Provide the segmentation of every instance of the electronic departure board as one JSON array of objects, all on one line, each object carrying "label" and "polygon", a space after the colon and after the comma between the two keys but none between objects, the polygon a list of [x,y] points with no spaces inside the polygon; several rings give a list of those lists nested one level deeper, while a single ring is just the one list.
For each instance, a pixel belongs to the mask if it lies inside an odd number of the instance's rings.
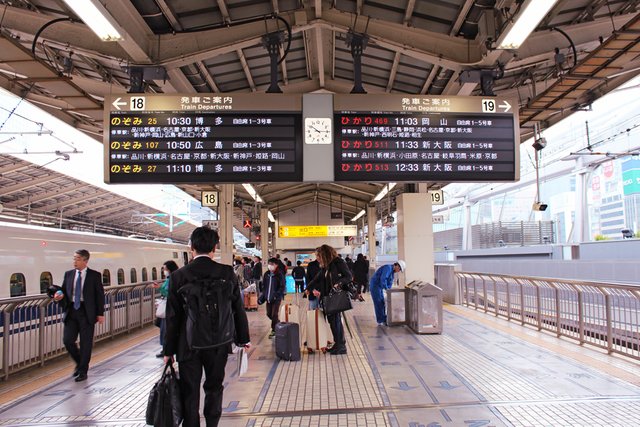
[{"label": "electronic departure board", "polygon": [[489,97],[384,95],[374,98],[370,95],[335,95],[334,100],[334,172],[336,181],[380,181],[384,182],[411,181],[421,182],[428,181],[466,182],[487,181],[513,181],[519,179],[519,162],[517,145],[519,140],[517,121],[513,109],[514,104],[503,99]]},{"label": "electronic departure board", "polygon": [[105,154],[105,183],[205,183],[278,182],[302,181],[301,97],[276,94],[206,94],[172,95],[129,94],[108,99],[105,110],[106,131],[104,136]]}]

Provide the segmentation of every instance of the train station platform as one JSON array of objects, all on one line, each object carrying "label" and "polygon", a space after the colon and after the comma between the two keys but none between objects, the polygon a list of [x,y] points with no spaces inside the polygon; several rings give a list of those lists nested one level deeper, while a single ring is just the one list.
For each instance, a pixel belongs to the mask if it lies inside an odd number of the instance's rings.
[{"label": "train station platform", "polygon": [[[640,425],[640,362],[578,345],[570,341],[459,306],[445,306],[443,335],[416,335],[405,327],[376,326],[371,301],[359,303],[347,315],[351,333],[346,332],[348,355],[305,354],[300,362],[279,361],[274,355],[274,342],[268,338],[269,324],[263,310],[249,313],[253,345],[249,354],[249,371],[241,377],[237,377],[235,355],[230,356],[226,374],[222,426],[405,426],[409,427],[484,426],[625,426]],[[162,361],[154,356],[159,348],[156,328],[148,328],[132,336],[100,345],[94,357],[87,382],[75,383],[71,377],[72,367],[66,358],[0,384],[0,426],[145,426],[144,413],[150,389],[161,373]]]}]

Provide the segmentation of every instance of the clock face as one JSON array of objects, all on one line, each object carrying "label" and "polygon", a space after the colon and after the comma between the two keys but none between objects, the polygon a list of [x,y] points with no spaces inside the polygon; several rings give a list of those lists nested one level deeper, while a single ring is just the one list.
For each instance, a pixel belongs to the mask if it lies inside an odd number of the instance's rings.
[{"label": "clock face", "polygon": [[305,118],[305,144],[331,144],[332,140],[332,123],[330,118]]}]

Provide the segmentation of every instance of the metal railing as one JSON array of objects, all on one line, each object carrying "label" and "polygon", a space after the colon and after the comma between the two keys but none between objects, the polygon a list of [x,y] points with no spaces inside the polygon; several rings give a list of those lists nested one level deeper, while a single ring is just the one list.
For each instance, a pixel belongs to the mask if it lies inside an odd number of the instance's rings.
[{"label": "metal railing", "polygon": [[[472,226],[472,249],[494,248],[504,246],[527,246],[554,243],[556,239],[555,226],[554,221],[517,221],[507,222],[503,221],[494,223],[478,224]],[[439,250],[444,250],[446,245],[447,250],[462,250],[463,228],[457,228],[437,232],[434,232],[434,249]]]},{"label": "metal railing", "polygon": [[[45,362],[66,353],[62,342],[63,330],[63,314],[58,304],[46,295],[0,299],[0,343],[1,355],[0,376],[6,380],[10,374],[37,365],[43,366]],[[155,317],[155,302],[156,292],[149,281],[141,284],[112,286],[105,288],[105,322],[95,326],[95,342],[130,332],[133,328],[141,328],[153,322]]]},{"label": "metal railing", "polygon": [[539,330],[551,331],[557,335],[571,338],[582,344],[589,344],[606,349],[610,353],[618,353],[640,360],[640,287],[636,285],[625,285],[602,282],[595,282],[515,276],[482,273],[456,272],[463,304],[526,325],[534,326]]}]

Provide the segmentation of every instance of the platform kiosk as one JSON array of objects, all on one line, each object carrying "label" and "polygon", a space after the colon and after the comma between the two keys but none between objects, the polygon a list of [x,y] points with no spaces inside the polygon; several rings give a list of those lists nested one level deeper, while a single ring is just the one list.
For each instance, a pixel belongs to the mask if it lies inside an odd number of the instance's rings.
[{"label": "platform kiosk", "polygon": [[415,281],[406,285],[406,301],[407,325],[415,332],[420,334],[437,333],[442,333],[442,323],[443,319],[442,308],[442,299],[443,293],[442,289],[426,282],[419,281]]}]

